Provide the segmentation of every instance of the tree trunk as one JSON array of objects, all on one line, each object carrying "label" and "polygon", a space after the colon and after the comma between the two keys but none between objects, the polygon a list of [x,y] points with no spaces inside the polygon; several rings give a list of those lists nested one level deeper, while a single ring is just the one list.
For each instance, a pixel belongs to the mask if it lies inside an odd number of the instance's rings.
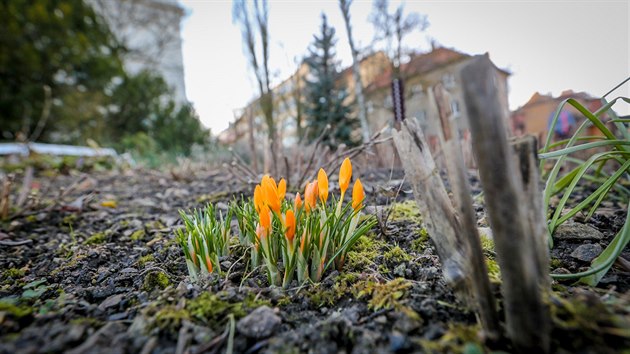
[{"label": "tree trunk", "polygon": [[355,84],[354,89],[358,107],[358,118],[359,118],[362,130],[363,143],[367,143],[370,139],[370,131],[367,116],[367,110],[360,72],[360,63],[358,57],[358,52],[355,46],[352,34],[352,28],[350,22],[349,8],[352,1],[340,0],[339,3],[346,27],[353,63],[352,67],[353,71],[353,77]]}]

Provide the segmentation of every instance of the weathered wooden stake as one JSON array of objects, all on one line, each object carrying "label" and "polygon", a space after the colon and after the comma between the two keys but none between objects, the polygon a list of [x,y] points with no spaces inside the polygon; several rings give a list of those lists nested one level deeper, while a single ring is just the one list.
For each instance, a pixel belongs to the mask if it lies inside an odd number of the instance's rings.
[{"label": "weathered wooden stake", "polygon": [[407,119],[401,122],[401,131],[393,130],[394,143],[399,154],[405,172],[406,178],[412,186],[416,202],[423,218],[423,222],[435,246],[443,266],[443,274],[446,281],[457,290],[467,292],[468,274],[467,262],[464,252],[465,248],[459,239],[454,226],[458,224],[454,210],[424,137],[416,121]]},{"label": "weathered wooden stake", "polygon": [[[530,225],[538,217],[530,217],[527,209],[533,207],[527,193],[514,151],[509,145],[505,122],[507,113],[498,99],[494,66],[487,56],[479,56],[471,61],[461,72],[464,95],[472,137],[474,151],[485,196],[486,206],[493,234],[501,272],[508,335],[519,352],[548,352],[550,343],[549,334],[549,312],[543,301],[543,294],[547,289],[541,290],[541,285],[545,284],[545,280],[541,279],[539,249],[532,233],[540,229],[538,225]],[[530,186],[536,183],[531,181]]]},{"label": "weathered wooden stake", "polygon": [[461,241],[465,246],[470,269],[469,276],[471,292],[475,298],[481,324],[487,337],[494,340],[499,338],[499,326],[495,300],[490,283],[477,227],[476,214],[473,208],[473,202],[463,155],[458,137],[458,130],[456,125],[451,123],[452,114],[448,93],[440,83],[432,88],[437,105],[442,131],[440,138],[456,210],[460,213],[459,223],[454,226]]}]

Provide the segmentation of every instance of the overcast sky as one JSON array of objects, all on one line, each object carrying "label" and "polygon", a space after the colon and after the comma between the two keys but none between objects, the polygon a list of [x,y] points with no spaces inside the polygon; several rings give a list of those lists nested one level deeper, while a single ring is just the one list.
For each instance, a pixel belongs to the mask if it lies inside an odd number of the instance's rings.
[{"label": "overcast sky", "polygon": [[[534,92],[559,94],[566,89],[584,91],[599,97],[630,75],[630,0],[606,1],[415,1],[407,0],[404,9],[427,15],[430,25],[426,31],[407,38],[405,45],[416,50],[428,50],[431,37],[440,44],[470,54],[488,53],[495,64],[512,72],[509,82],[509,101],[511,109],[516,109],[528,100]],[[194,104],[204,124],[216,134],[225,129],[234,118],[233,110],[245,106],[257,93],[254,76],[248,68],[241,41],[240,31],[232,22],[232,1],[200,0],[181,0],[187,14],[182,26],[184,65],[187,96]],[[329,23],[337,29],[337,52],[343,66],[349,65],[351,60],[344,24],[336,1],[270,1],[269,14],[271,43],[270,68],[277,83],[286,78],[296,69],[295,58],[302,58],[319,27],[321,12],[328,16]],[[372,2],[355,0],[351,8],[352,23],[355,39],[361,46],[370,45],[374,33],[368,17],[372,9]],[[630,82],[615,94],[630,97]],[[616,107],[619,112],[628,115],[629,107],[618,103]],[[392,0],[392,7],[400,2]]]}]

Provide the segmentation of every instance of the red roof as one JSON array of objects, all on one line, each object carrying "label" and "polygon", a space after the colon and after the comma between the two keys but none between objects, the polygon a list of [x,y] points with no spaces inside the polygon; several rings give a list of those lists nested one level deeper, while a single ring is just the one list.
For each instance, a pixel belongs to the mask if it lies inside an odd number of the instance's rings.
[{"label": "red roof", "polygon": [[[409,62],[402,65],[401,67],[401,71],[405,76],[420,75],[430,72],[444,66],[449,65],[470,57],[469,55],[450,49],[441,47],[435,49],[429,53],[413,56]],[[376,77],[374,81],[368,86],[368,90],[374,90],[388,87],[391,83],[391,68],[385,71],[380,75]]]}]

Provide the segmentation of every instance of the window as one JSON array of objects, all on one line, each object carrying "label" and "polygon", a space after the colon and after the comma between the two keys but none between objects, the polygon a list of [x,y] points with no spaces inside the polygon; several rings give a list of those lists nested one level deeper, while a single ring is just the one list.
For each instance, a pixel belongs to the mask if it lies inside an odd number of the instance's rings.
[{"label": "window", "polygon": [[422,85],[420,84],[416,84],[411,87],[411,91],[412,95],[416,95],[421,96],[424,94],[424,90]]},{"label": "window", "polygon": [[390,95],[388,95],[385,100],[384,103],[384,107],[389,109],[390,108],[394,107],[393,106],[392,96]]},{"label": "window", "polygon": [[372,113],[374,110],[374,106],[372,101],[368,101],[366,107],[367,105],[367,111],[368,113]]},{"label": "window", "polygon": [[428,125],[428,123],[425,110],[421,110],[417,112],[416,111],[415,116],[416,118],[421,127],[421,128],[426,129],[426,128]]},{"label": "window", "polygon": [[461,114],[460,106],[457,100],[452,100],[451,103],[451,108],[453,117],[459,117]]},{"label": "window", "polygon": [[456,84],[454,75],[451,73],[447,73],[442,76],[442,82],[446,89],[455,87],[455,83]]}]

